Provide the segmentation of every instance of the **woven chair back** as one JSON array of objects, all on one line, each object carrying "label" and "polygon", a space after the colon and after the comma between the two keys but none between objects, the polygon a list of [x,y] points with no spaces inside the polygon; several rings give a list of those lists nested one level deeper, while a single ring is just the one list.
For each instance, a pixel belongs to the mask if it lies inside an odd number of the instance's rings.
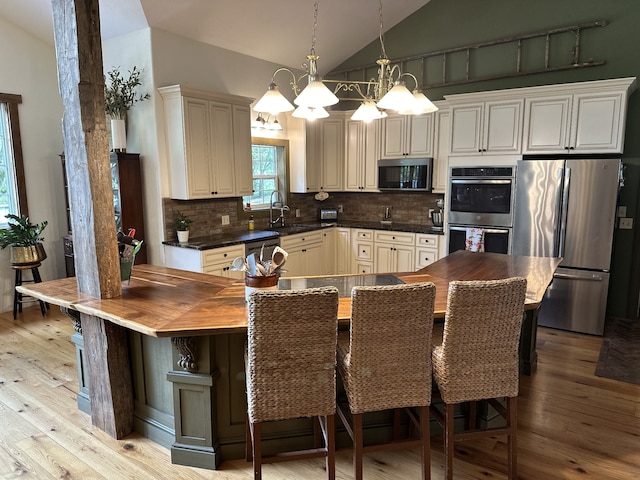
[{"label": "woven chair back", "polygon": [[253,422],[259,422],[335,414],[336,408],[336,355],[338,290],[334,287],[319,288],[294,291],[258,291],[251,294],[248,304],[248,336],[246,384],[249,420]]},{"label": "woven chair back", "polygon": [[526,290],[526,278],[515,277],[509,279],[485,281],[452,281],[449,286],[447,306],[444,328],[441,357],[434,356],[434,370],[445,403],[457,403],[466,401],[518,395],[519,363],[518,353]]},{"label": "woven chair back", "polygon": [[435,285],[430,282],[417,284],[367,287],[354,287],[352,291],[352,305],[348,362],[349,366],[344,380],[350,383],[349,394],[349,406],[352,413],[359,413],[411,406],[428,406],[431,400],[431,341],[435,293]]}]

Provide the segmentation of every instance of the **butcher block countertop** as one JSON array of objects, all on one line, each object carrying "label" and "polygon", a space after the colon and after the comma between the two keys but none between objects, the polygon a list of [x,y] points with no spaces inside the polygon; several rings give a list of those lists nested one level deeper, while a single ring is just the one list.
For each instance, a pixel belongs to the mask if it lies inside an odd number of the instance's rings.
[{"label": "butcher block countertop", "polygon": [[[114,299],[100,300],[78,293],[75,277],[16,287],[19,291],[50,303],[86,314],[96,316],[134,331],[154,337],[178,337],[245,332],[247,327],[247,319],[244,286],[242,281],[215,276],[149,265],[135,265],[130,283],[122,282],[122,296]],[[385,274],[380,277],[395,277],[404,283],[433,282],[436,286],[435,316],[443,319],[446,309],[448,283],[452,280],[485,280],[522,276],[528,279],[526,309],[535,309],[539,305],[561,259],[552,258],[522,257],[499,254],[458,251],[416,272]],[[350,316],[350,296],[346,293],[340,298],[339,319],[346,323]],[[284,284],[289,279],[281,279],[282,288],[288,288]],[[332,282],[322,276],[321,282]],[[339,282],[341,277],[329,277]],[[308,283],[313,284],[313,278],[309,278]],[[347,276],[353,279],[360,276]]]}]

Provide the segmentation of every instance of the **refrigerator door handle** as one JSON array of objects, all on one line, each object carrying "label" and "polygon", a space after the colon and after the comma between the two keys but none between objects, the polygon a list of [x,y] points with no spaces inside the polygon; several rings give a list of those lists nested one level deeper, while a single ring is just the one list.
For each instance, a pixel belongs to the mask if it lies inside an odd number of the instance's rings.
[{"label": "refrigerator door handle", "polygon": [[[564,168],[557,168],[557,183],[555,191],[556,192],[555,199],[555,211],[557,216],[556,218],[560,219],[562,214],[562,192],[563,176]],[[554,229],[553,244],[553,248],[552,255],[555,257],[559,257],[560,232],[559,226]]]},{"label": "refrigerator door handle", "polygon": [[564,253],[567,229],[567,219],[568,211],[569,193],[571,172],[571,168],[567,167],[564,172],[564,179],[562,191],[562,208],[560,220],[558,251],[558,257],[563,257]]},{"label": "refrigerator door handle", "polygon": [[604,280],[602,276],[594,274],[593,276],[589,277],[585,276],[565,274],[559,273],[554,273],[553,278],[569,280],[576,280],[595,281],[599,281],[599,282]]}]

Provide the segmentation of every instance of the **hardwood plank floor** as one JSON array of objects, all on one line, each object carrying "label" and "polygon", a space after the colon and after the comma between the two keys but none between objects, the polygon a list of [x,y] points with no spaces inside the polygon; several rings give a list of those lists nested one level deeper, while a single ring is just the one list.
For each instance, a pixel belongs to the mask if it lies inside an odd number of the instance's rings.
[{"label": "hardwood plank floor", "polygon": [[[47,317],[42,318],[39,307],[29,307],[15,322],[10,313],[0,314],[0,479],[179,479],[248,480],[252,478],[252,465],[243,461],[226,462],[216,471],[172,465],[168,450],[136,434],[116,441],[91,425],[90,417],[76,409],[77,382],[74,347],[69,338],[73,333],[72,322],[53,306]],[[597,377],[594,372],[601,344],[600,338],[541,328],[538,333],[539,370],[531,377],[523,377],[518,404],[519,416],[518,441],[519,479],[640,479],[640,386]],[[459,444],[454,467],[455,479],[505,479],[506,439],[498,438]],[[420,479],[419,454],[415,451],[369,453],[365,458],[365,478],[375,480]],[[264,479],[325,479],[322,460],[265,465]],[[442,478],[443,457],[440,439],[432,440],[432,478]],[[353,479],[350,451],[342,451],[338,453],[337,479]]]}]

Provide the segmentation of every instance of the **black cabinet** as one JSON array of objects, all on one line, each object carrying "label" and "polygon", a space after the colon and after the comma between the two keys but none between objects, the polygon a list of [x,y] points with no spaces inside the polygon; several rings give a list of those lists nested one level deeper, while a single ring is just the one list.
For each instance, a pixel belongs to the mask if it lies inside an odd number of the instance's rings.
[{"label": "black cabinet", "polygon": [[[139,153],[112,152],[110,156],[111,178],[113,193],[115,226],[116,231],[121,230],[126,234],[131,227],[136,231],[135,238],[145,240],[141,170]],[[68,229],[69,234],[64,237],[64,248],[66,272],[67,276],[75,276],[75,272],[73,256],[73,240],[70,215],[68,188],[64,153],[60,156],[62,161]],[[147,263],[147,257],[146,244],[143,244],[135,259],[135,264]]]}]

